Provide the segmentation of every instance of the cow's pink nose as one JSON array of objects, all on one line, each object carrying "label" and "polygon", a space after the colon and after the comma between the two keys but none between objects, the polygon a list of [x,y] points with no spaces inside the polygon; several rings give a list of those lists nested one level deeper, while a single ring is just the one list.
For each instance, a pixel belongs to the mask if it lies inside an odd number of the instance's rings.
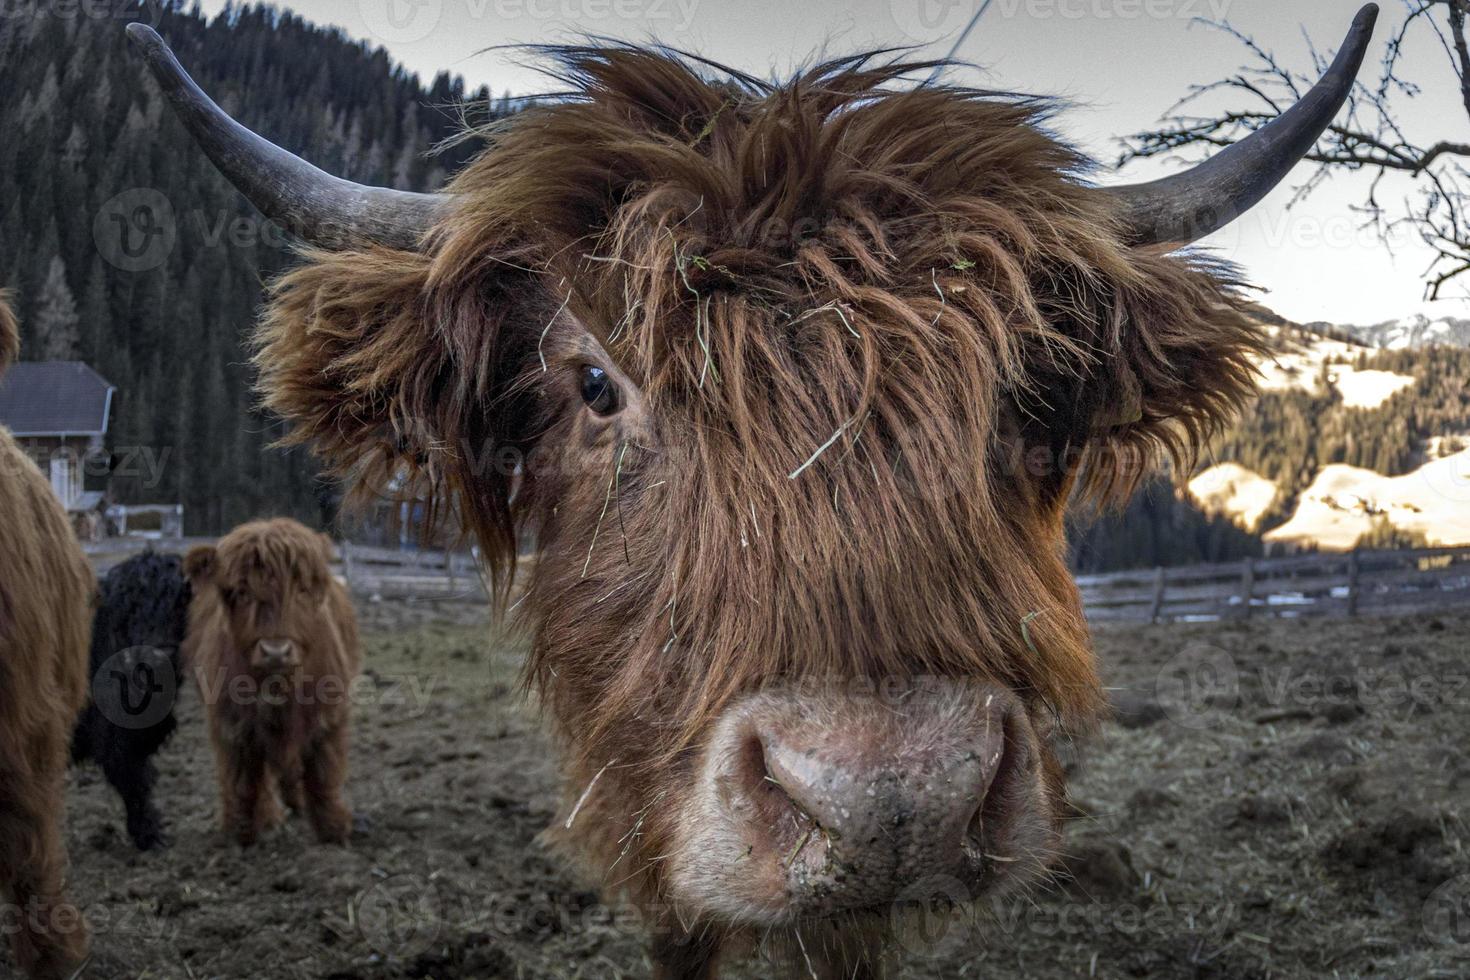
[{"label": "cow's pink nose", "polygon": [[780,903],[784,914],[829,914],[923,896],[910,891],[939,880],[952,898],[955,884],[974,898],[1018,846],[1043,852],[1051,845],[1051,818],[1042,792],[1038,750],[1023,708],[1013,695],[978,685],[946,682],[938,691],[890,702],[871,696],[758,695],[738,707],[720,728],[709,781],[717,797],[717,809],[735,839],[724,845],[743,859],[721,875],[772,913]]},{"label": "cow's pink nose", "polygon": [[864,745],[862,734],[829,732],[818,742],[800,732],[769,736],[762,744],[768,781],[791,800],[797,818],[814,822],[813,832],[832,840],[837,850],[863,862],[941,871],[958,860],[967,833],[978,812],[1001,754],[1001,737],[998,725],[995,739],[967,739],[966,743],[939,747],[922,759],[913,750],[894,757],[886,754],[900,745]]},{"label": "cow's pink nose", "polygon": [[257,664],[263,666],[282,666],[292,664],[295,658],[295,648],[293,642],[288,639],[262,639],[257,644]]}]

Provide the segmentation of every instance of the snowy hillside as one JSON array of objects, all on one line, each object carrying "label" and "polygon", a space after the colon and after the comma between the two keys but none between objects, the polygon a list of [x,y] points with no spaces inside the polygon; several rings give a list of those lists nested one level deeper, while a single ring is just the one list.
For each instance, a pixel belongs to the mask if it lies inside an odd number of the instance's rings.
[{"label": "snowy hillside", "polygon": [[[1259,533],[1268,547],[1346,550],[1367,542],[1390,543],[1422,539],[1432,544],[1470,544],[1470,352],[1470,321],[1418,319],[1354,331],[1386,349],[1373,349],[1347,338],[1342,327],[1324,334],[1285,323],[1271,325],[1275,351],[1260,362],[1262,398],[1214,448],[1217,462],[1192,476],[1186,495],[1203,514],[1223,516],[1245,531]],[[1437,352],[1421,351],[1420,343],[1444,344]]]},{"label": "snowy hillside", "polygon": [[1351,364],[1366,352],[1364,346],[1324,337],[1313,337],[1305,343],[1295,337],[1286,338],[1281,328],[1271,328],[1279,349],[1273,356],[1258,363],[1261,374],[1260,388],[1264,391],[1302,390],[1322,394],[1323,382],[1336,390],[1345,406],[1353,408],[1376,408],[1397,391],[1413,383],[1413,376],[1378,370],[1356,368]]},{"label": "snowy hillside", "polygon": [[1323,550],[1350,550],[1363,535],[1371,534],[1376,523],[1386,521],[1395,529],[1410,534],[1422,534],[1430,545],[1458,545],[1470,542],[1470,450],[1430,462],[1409,474],[1390,478],[1369,470],[1340,464],[1326,466],[1301,497],[1291,520],[1263,535],[1266,542],[1294,545],[1315,545]]}]

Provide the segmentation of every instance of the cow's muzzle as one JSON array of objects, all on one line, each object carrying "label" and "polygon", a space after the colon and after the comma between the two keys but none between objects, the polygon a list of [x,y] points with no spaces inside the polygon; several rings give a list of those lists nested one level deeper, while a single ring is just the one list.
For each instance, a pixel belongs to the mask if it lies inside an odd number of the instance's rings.
[{"label": "cow's muzzle", "polygon": [[270,673],[285,673],[295,669],[301,662],[300,648],[293,640],[281,638],[259,639],[251,649],[251,667],[255,672]]},{"label": "cow's muzzle", "polygon": [[1039,744],[1021,701],[1006,690],[966,681],[936,680],[870,691],[762,693],[738,703],[724,716],[708,749],[674,864],[674,883],[685,899],[725,917],[774,924],[798,918],[886,908],[902,902],[967,901],[1018,875],[1041,872],[1058,845],[1056,807],[1045,784]]}]

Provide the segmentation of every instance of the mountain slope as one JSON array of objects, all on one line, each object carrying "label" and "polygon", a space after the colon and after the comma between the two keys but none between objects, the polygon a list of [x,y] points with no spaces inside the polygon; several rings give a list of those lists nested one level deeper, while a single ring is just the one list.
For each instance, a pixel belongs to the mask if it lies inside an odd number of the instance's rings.
[{"label": "mountain slope", "polygon": [[[1351,336],[1367,346],[1380,349],[1419,349],[1432,345],[1470,347],[1470,320],[1448,316],[1431,318],[1423,314],[1416,314],[1409,317],[1366,326],[1346,326],[1334,328]],[[1310,324],[1309,329],[1330,326],[1326,324]]]}]

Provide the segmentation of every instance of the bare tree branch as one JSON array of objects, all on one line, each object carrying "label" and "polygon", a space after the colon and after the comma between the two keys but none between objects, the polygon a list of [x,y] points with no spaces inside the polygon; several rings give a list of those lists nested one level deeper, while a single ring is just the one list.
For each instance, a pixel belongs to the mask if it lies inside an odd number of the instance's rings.
[{"label": "bare tree branch", "polygon": [[[1400,122],[1399,101],[1419,97],[1422,88],[1402,74],[1404,42],[1417,26],[1431,30],[1455,76],[1466,120],[1470,120],[1470,46],[1465,29],[1470,0],[1403,0],[1404,18],[1387,42],[1376,85],[1356,84],[1349,98],[1345,113],[1304,159],[1319,166],[1296,191],[1292,204],[1310,194],[1333,170],[1366,171],[1374,174],[1363,203],[1355,209],[1388,246],[1391,235],[1410,227],[1436,256],[1424,275],[1427,298],[1438,299],[1448,284],[1470,273],[1470,224],[1465,195],[1470,192],[1470,142],[1441,138],[1429,143],[1409,138]],[[1251,61],[1228,79],[1194,85],[1166,114],[1158,127],[1123,138],[1119,166],[1136,159],[1181,155],[1191,147],[1225,148],[1269,122],[1311,86],[1312,78],[1283,66],[1269,50],[1228,23],[1200,20],[1202,24],[1231,35],[1245,47]],[[1396,217],[1379,202],[1380,186],[1386,174],[1410,176],[1417,184],[1416,197],[1404,201]],[[1223,92],[1239,96],[1244,104],[1209,116],[1184,111],[1208,96]],[[1308,37],[1308,49],[1316,71],[1325,62]]]}]

